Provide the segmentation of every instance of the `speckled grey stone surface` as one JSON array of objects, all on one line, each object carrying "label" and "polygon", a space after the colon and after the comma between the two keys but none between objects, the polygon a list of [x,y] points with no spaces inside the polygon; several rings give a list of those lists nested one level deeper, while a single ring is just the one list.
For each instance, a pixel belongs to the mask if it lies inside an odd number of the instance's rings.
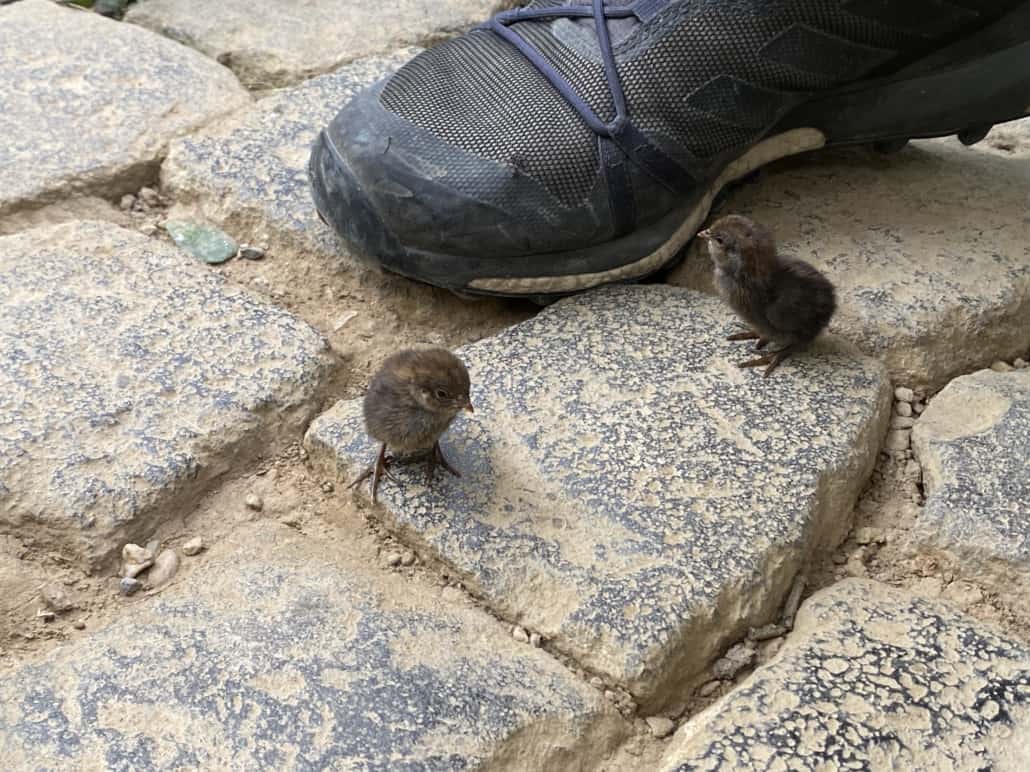
[{"label": "speckled grey stone surface", "polygon": [[306,170],[313,138],[355,93],[413,57],[419,49],[406,49],[388,57],[374,57],[347,65],[336,72],[258,101],[254,107],[227,121],[174,143],[162,168],[162,185],[181,205],[199,209],[207,219],[233,233],[245,233],[249,239],[272,247],[276,252],[311,251],[329,259],[338,259],[342,249],[333,231],[319,219],[312,198]]},{"label": "speckled grey stone surface", "polygon": [[149,28],[195,48],[231,68],[248,88],[265,89],[290,85],[334,69],[356,59],[393,50],[412,44],[422,45],[453,35],[486,19],[500,3],[496,0],[393,0],[388,3],[368,3],[361,0],[305,0],[302,7],[279,0],[221,0],[215,4],[205,0],[140,0],[126,13],[126,20]]},{"label": "speckled grey stone surface", "polygon": [[[782,367],[772,379],[734,366],[749,350],[723,338],[735,328],[730,312],[712,298],[685,290],[656,286],[604,290],[558,303],[533,319],[460,351],[470,369],[476,414],[453,425],[442,444],[463,478],[447,477],[427,491],[421,466],[397,470],[404,487],[385,481],[379,492],[390,522],[437,553],[505,615],[539,631],[577,659],[627,686],[648,706],[660,705],[683,680],[698,674],[726,640],[752,623],[769,621],[810,546],[837,541],[847,529],[852,505],[874,462],[889,410],[889,385],[881,366],[841,344],[825,342]],[[350,477],[372,460],[375,449],[364,433],[359,400],[340,403],[313,423],[305,442],[314,456]]]},{"label": "speckled grey stone surface", "polygon": [[957,571],[1030,609],[1030,369],[999,373],[987,370],[955,379],[932,399],[913,430],[913,450],[922,467],[926,502],[915,528],[915,537],[926,546],[949,554]]},{"label": "speckled grey stone surface", "polygon": [[157,520],[179,516],[214,477],[242,459],[295,440],[333,363],[322,338],[303,322],[222,281],[198,261],[174,247],[109,224],[76,222],[0,238],[0,533],[14,533],[28,543],[70,551],[94,565],[120,547],[124,538],[145,538]]},{"label": "speckled grey stone surface", "polygon": [[6,769],[271,769],[454,770],[471,768],[501,752],[526,760],[521,769],[562,768],[561,759],[584,752],[574,744],[587,741],[602,752],[623,737],[622,723],[600,696],[541,650],[515,643],[498,622],[468,604],[406,592],[403,579],[365,573],[317,556],[322,547],[281,525],[253,523],[244,534],[214,550],[167,592],[133,605],[118,621],[6,673],[0,684],[0,752]]},{"label": "speckled grey stone surface", "polygon": [[0,9],[0,161],[0,217],[14,211],[80,193],[101,194],[111,199],[135,189],[156,175],[156,167],[169,141],[251,101],[230,71],[192,51],[141,28],[59,6],[46,0],[24,0]]},{"label": "speckled grey stone surface", "polygon": [[[839,309],[829,329],[884,359],[894,380],[909,386],[939,388],[950,378],[1025,353],[1030,346],[1030,200],[1030,144],[1020,140],[1024,130],[1018,125],[995,128],[992,142],[1008,136],[1011,152],[1000,152],[990,146],[965,148],[955,138],[917,142],[896,155],[884,157],[865,149],[826,150],[767,167],[760,180],[732,192],[720,213],[740,212],[772,227],[784,252],[801,257],[825,271],[839,289]],[[672,282],[710,291],[711,262],[694,245]]]},{"label": "speckled grey stone surface", "polygon": [[814,595],[801,608],[793,634],[775,658],[727,696],[680,728],[664,757],[661,772],[696,770],[817,770],[840,769],[897,770],[1024,770],[1030,768],[1030,649],[1020,642],[1004,638],[982,623],[867,580],[846,580]]}]

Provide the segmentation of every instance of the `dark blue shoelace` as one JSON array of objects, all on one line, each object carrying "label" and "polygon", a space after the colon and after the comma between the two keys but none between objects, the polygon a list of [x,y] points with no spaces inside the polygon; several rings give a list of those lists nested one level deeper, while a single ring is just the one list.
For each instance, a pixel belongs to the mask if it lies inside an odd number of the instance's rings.
[{"label": "dark blue shoelace", "polygon": [[[568,5],[543,8],[521,8],[499,13],[483,26],[514,46],[551,84],[560,95],[598,136],[613,142],[640,166],[671,189],[681,192],[690,191],[695,184],[694,178],[674,160],[651,143],[631,122],[607,25],[607,20],[634,17],[643,22],[648,19],[668,4],[668,0],[640,0],[620,7],[606,7],[604,0],[592,0],[592,6]],[[510,26],[519,22],[560,18],[593,18],[607,84],[615,110],[615,117],[607,123],[601,119],[572,86],[541,53]]]},{"label": "dark blue shoelace", "polygon": [[[580,6],[560,6],[544,8],[518,8],[497,14],[485,26],[517,48],[548,80],[560,95],[578,112],[589,127],[600,136],[612,137],[618,134],[621,126],[629,117],[607,25],[607,19],[626,18],[639,15],[635,7],[638,3],[628,6],[606,8],[603,0],[593,0],[592,7]],[[605,123],[583,99],[568,81],[557,71],[555,67],[509,25],[524,21],[563,18],[586,18],[593,17],[602,60],[608,86],[615,109],[615,116],[611,122]]]}]

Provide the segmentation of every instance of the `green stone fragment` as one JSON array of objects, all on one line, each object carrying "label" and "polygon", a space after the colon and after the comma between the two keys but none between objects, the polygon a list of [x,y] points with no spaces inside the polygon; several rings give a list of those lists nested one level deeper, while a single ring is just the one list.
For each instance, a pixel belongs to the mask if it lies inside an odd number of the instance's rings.
[{"label": "green stone fragment", "polygon": [[220,264],[232,258],[238,252],[238,246],[234,240],[222,231],[216,228],[191,222],[179,221],[168,221],[165,225],[166,230],[177,245],[209,264]]}]

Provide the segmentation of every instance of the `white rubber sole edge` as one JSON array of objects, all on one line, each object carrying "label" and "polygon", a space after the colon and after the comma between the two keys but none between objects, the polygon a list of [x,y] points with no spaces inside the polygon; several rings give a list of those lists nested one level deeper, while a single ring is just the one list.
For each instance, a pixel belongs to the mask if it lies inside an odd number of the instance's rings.
[{"label": "white rubber sole edge", "polygon": [[714,198],[724,186],[775,160],[824,147],[827,138],[821,131],[811,128],[799,128],[767,138],[754,145],[726,167],[668,240],[652,253],[624,266],[597,273],[544,277],[508,278],[481,278],[471,281],[467,288],[491,293],[508,294],[543,295],[575,292],[608,283],[628,281],[642,277],[657,270],[675,255],[697,231],[709,212]]}]

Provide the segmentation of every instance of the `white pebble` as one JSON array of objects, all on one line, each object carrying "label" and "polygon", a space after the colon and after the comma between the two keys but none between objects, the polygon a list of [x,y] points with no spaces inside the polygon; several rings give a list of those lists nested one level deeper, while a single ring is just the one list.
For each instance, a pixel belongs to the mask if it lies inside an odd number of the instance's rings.
[{"label": "white pebble", "polygon": [[386,565],[391,567],[395,567],[401,564],[402,558],[401,554],[398,552],[391,552],[386,554],[384,561]]},{"label": "white pebble", "polygon": [[905,387],[897,387],[894,391],[895,399],[900,402],[910,403],[914,401],[915,396],[912,389]]},{"label": "white pebble", "polygon": [[707,697],[717,691],[722,684],[722,681],[718,680],[712,680],[702,685],[699,690],[699,695],[702,697]]},{"label": "white pebble", "polygon": [[542,644],[542,638],[540,634],[535,632],[530,634],[530,644],[534,647],[539,648]]},{"label": "white pebble", "polygon": [[241,258],[247,260],[260,260],[264,258],[266,254],[264,249],[243,243],[239,248],[238,255]]},{"label": "white pebble", "polygon": [[891,430],[888,434],[886,446],[889,450],[896,451],[906,450],[909,447],[911,431],[907,430]]},{"label": "white pebble", "polygon": [[158,206],[160,203],[160,198],[157,191],[148,187],[142,187],[139,192],[139,198],[148,206]]},{"label": "white pebble", "polygon": [[404,551],[401,556],[401,564],[404,566],[410,566],[414,564],[416,560],[415,554],[411,551]]},{"label": "white pebble", "polygon": [[340,315],[333,324],[333,328],[334,332],[338,332],[350,321],[358,315],[358,312],[354,310],[349,310]]},{"label": "white pebble", "polygon": [[182,549],[183,553],[188,556],[194,556],[200,553],[204,548],[202,537],[196,536],[188,540],[183,544]]},{"label": "white pebble", "polygon": [[891,428],[896,429],[909,429],[913,427],[915,423],[914,417],[908,416],[896,416],[892,418],[891,424]]},{"label": "white pebble", "polygon": [[1016,358],[1013,363],[1014,367],[1017,369],[1026,369],[1028,366],[1028,362],[1021,358]]},{"label": "white pebble", "polygon": [[864,527],[855,529],[854,534],[855,541],[859,544],[863,545],[872,544],[881,544],[886,542],[886,536],[882,529],[870,527]]},{"label": "white pebble", "polygon": [[530,638],[526,630],[519,626],[514,626],[512,629],[512,637],[517,641],[521,643],[529,643]]},{"label": "white pebble", "polygon": [[675,728],[675,723],[671,720],[665,717],[659,716],[653,716],[645,719],[652,734],[658,738],[664,738],[671,734]]},{"label": "white pebble", "polygon": [[595,688],[599,689],[603,688],[603,682],[601,678],[597,676],[594,676],[589,679],[589,684]]},{"label": "white pebble", "polygon": [[120,207],[122,211],[131,211],[135,205],[136,199],[134,195],[130,194],[126,194],[122,196],[120,203]]},{"label": "white pebble", "polygon": [[922,402],[915,402],[913,405],[913,409],[916,415],[921,414],[925,408],[925,404]]},{"label": "white pebble", "polygon": [[912,416],[912,405],[908,402],[897,402],[895,405],[895,411],[898,416],[904,417],[908,417]]},{"label": "white pebble", "polygon": [[334,490],[334,486],[332,482],[327,481],[322,483],[321,488],[324,493],[332,493]]},{"label": "white pebble", "polygon": [[1000,360],[993,363],[990,368],[992,371],[999,372],[1008,372],[1014,369],[1012,365]]},{"label": "white pebble", "polygon": [[179,559],[177,553],[172,549],[164,549],[155,559],[153,566],[147,575],[147,582],[151,588],[158,588],[168,583],[175,575],[179,567]]},{"label": "white pebble", "polygon": [[263,508],[263,500],[258,495],[251,493],[246,496],[245,501],[245,505],[250,509],[256,511],[261,511]]}]

